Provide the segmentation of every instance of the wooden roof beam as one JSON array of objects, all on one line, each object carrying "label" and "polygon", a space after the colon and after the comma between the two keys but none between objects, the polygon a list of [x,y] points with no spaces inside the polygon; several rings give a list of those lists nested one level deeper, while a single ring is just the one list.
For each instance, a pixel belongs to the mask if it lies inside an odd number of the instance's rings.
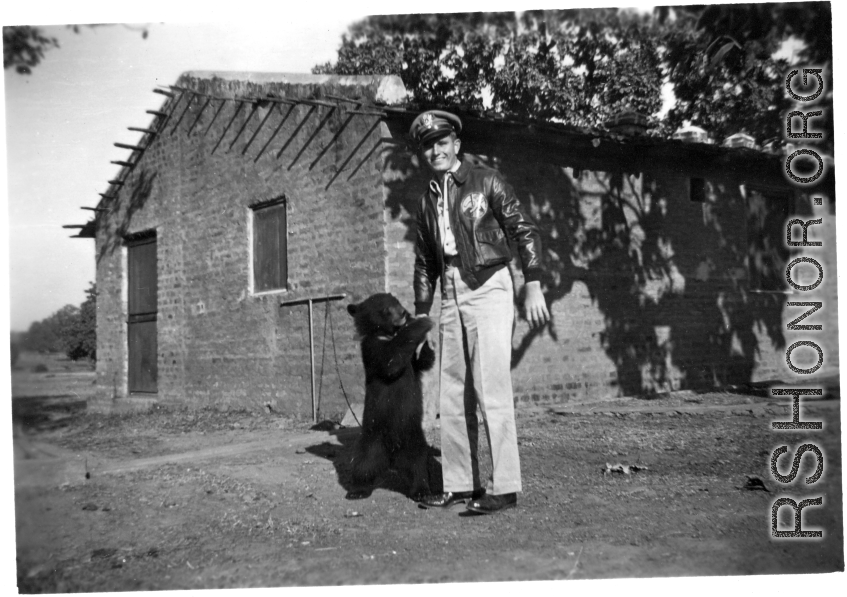
[{"label": "wooden roof beam", "polygon": [[255,139],[264,126],[264,125],[271,116],[276,108],[276,104],[274,102],[268,110],[268,111],[264,118],[262,119],[257,128],[242,150],[241,154],[244,155]]},{"label": "wooden roof beam", "polygon": [[271,143],[276,137],[279,132],[282,128],[285,123],[296,107],[296,103],[290,103],[288,111],[280,121],[269,138],[264,145],[260,150],[254,159],[255,164],[263,154],[265,150]]},{"label": "wooden roof beam", "polygon": [[387,113],[383,111],[378,111],[380,112],[375,111],[357,110],[345,110],[344,112],[348,114],[369,115],[375,116],[379,116],[383,117],[387,115]]},{"label": "wooden roof beam", "polygon": [[259,106],[259,102],[254,102],[251,110],[244,122],[227,148],[227,153],[231,150],[235,143],[247,126],[251,119],[254,113],[258,110]]},{"label": "wooden roof beam", "polygon": [[197,117],[189,128],[187,132],[187,136],[190,136],[192,132],[200,120],[206,108],[211,102],[213,98],[209,95],[198,113]]},{"label": "wooden roof beam", "polygon": [[240,100],[233,115],[215,146],[213,148],[211,152],[213,154],[216,150],[227,133],[237,117],[241,110],[244,104]]},{"label": "wooden roof beam", "polygon": [[186,105],[183,110],[176,122],[172,127],[170,134],[173,135],[178,128],[191,106],[193,99],[194,92],[186,89],[186,93],[192,94],[192,96],[189,96]]},{"label": "wooden roof beam", "polygon": [[312,99],[299,99],[296,101],[309,105],[313,105],[331,107],[335,108],[338,107],[335,103],[318,100]]},{"label": "wooden roof beam", "polygon": [[289,105],[295,105],[298,103],[296,100],[292,100],[287,98],[263,97],[258,99],[262,101],[268,101],[276,103],[283,103]]},{"label": "wooden roof beam", "polygon": [[226,99],[222,99],[220,105],[217,110],[214,114],[209,124],[206,128],[203,133],[204,137],[208,133],[218,116],[222,111],[226,105],[227,101]]},{"label": "wooden roof beam", "polygon": [[352,99],[347,97],[336,95],[330,94],[326,94],[322,97],[325,97],[339,101],[342,101],[352,103],[361,104],[365,103],[365,99]]},{"label": "wooden roof beam", "polygon": [[143,152],[146,148],[146,147],[131,145],[115,142],[114,145],[115,146],[119,148],[128,149],[135,151]]}]

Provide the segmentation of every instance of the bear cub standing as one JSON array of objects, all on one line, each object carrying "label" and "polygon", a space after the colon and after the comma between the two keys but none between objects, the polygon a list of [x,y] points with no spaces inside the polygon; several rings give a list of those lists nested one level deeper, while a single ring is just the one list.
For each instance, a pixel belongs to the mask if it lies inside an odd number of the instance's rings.
[{"label": "bear cub standing", "polygon": [[432,368],[435,358],[434,352],[427,342],[416,356],[416,350],[434,324],[429,318],[413,318],[392,294],[375,294],[359,304],[349,304],[347,310],[354,318],[357,331],[361,339],[361,348],[366,377],[366,391],[361,433],[354,449],[351,465],[354,488],[346,494],[347,499],[361,499],[370,496],[376,477],[390,469],[398,471],[409,483],[408,495],[414,499],[430,493],[427,465],[429,450],[422,428],[423,400],[420,379],[421,372]]}]

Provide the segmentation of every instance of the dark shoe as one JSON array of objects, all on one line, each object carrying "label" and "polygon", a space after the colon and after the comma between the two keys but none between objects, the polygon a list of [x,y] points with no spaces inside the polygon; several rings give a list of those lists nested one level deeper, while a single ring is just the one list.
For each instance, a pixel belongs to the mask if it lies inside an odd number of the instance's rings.
[{"label": "dark shoe", "polygon": [[510,493],[498,495],[487,494],[477,499],[472,499],[466,506],[467,510],[479,514],[491,514],[503,510],[516,507],[516,493]]},{"label": "dark shoe", "polygon": [[484,490],[476,490],[478,491],[454,492],[446,492],[430,495],[423,498],[418,501],[418,506],[425,509],[432,508],[448,508],[458,503],[463,503],[471,499],[479,498],[484,494]]}]

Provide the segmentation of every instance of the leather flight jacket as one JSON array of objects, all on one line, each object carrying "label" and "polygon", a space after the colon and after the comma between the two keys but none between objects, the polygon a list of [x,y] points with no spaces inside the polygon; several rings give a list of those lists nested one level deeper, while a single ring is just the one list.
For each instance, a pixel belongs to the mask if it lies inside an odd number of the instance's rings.
[{"label": "leather flight jacket", "polygon": [[[518,252],[526,282],[540,280],[543,271],[541,240],[538,228],[522,207],[510,185],[505,182],[496,170],[463,161],[458,170],[452,173],[453,182],[447,185],[450,224],[455,238],[459,264],[464,282],[474,291],[512,260],[509,239]],[[445,263],[438,221],[438,202],[440,198],[442,181],[435,177],[420,200],[416,219],[417,229],[414,275],[415,314],[428,314],[431,308],[436,280],[441,279],[442,293],[445,287],[444,281]]]}]

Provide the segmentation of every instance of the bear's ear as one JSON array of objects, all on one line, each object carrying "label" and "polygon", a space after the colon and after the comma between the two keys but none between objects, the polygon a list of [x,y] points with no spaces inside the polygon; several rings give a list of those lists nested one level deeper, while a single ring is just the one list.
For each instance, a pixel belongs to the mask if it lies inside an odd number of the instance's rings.
[{"label": "bear's ear", "polygon": [[356,304],[350,304],[347,306],[347,310],[350,315],[355,317],[357,313],[358,309],[358,305]]}]

